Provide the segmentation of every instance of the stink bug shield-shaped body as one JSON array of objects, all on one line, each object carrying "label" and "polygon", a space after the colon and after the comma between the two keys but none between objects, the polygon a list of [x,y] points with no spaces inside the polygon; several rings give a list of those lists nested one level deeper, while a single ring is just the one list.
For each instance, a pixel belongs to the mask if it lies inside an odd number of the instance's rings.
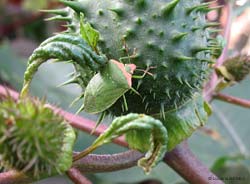
[{"label": "stink bug shield-shaped body", "polygon": [[132,64],[128,64],[124,65],[124,64],[114,60],[110,60],[106,66],[98,73],[91,79],[86,88],[84,96],[84,110],[89,113],[93,114],[105,111],[107,109],[111,106],[123,95],[130,89],[132,88],[132,75],[135,69],[136,69],[136,65]]}]

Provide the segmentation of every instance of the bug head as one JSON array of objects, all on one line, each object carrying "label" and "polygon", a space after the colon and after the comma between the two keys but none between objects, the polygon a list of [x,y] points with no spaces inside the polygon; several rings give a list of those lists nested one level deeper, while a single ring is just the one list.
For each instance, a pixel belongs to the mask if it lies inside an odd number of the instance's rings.
[{"label": "bug head", "polygon": [[128,73],[133,74],[136,69],[136,65],[134,64],[125,64],[125,69]]}]

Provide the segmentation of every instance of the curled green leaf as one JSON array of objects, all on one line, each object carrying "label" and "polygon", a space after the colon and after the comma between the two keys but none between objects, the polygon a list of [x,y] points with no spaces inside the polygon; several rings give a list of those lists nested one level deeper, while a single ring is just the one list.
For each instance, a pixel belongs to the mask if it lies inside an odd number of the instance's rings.
[{"label": "curled green leaf", "polygon": [[[97,55],[92,49],[79,35],[73,34],[58,34],[44,41],[32,54],[29,59],[28,65],[24,75],[24,82],[22,91],[20,96],[25,96],[28,92],[31,81],[41,64],[45,62],[50,59],[56,59],[58,62],[63,61],[69,61],[75,65],[78,69],[80,65],[82,68],[86,68],[93,71],[98,71],[101,67],[107,63],[107,58],[103,55]],[[86,72],[89,73],[91,72]]]},{"label": "curled green leaf", "polygon": [[167,150],[168,134],[166,129],[160,121],[149,116],[141,114],[134,114],[132,113],[127,115],[116,118],[105,132],[100,136],[96,140],[91,146],[81,153],[75,157],[75,160],[79,159],[88,154],[97,148],[103,145],[112,141],[113,139],[125,134],[128,143],[131,148],[139,150],[142,152],[146,152],[146,155],[138,161],[138,166],[142,167],[146,173],[149,173],[154,166],[161,160]]}]

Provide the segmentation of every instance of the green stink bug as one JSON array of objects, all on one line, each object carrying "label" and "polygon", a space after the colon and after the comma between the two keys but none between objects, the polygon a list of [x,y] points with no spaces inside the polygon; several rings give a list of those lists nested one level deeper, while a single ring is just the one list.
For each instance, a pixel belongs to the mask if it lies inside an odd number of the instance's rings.
[{"label": "green stink bug", "polygon": [[86,88],[84,96],[84,109],[86,112],[94,114],[105,111],[107,109],[111,106],[122,96],[130,89],[132,89],[132,75],[136,68],[136,65],[132,64],[124,64],[114,60],[110,60],[106,66],[98,73],[91,79]]}]

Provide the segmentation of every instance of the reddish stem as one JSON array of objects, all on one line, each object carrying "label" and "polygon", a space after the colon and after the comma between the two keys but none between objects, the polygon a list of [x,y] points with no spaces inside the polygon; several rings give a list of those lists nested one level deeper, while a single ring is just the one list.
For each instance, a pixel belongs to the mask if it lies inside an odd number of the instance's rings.
[{"label": "reddish stem", "polygon": [[[140,158],[143,157],[143,154],[139,152],[134,150],[130,150],[122,153],[114,154],[100,155],[90,154],[74,163],[73,164],[72,168],[67,172],[67,175],[76,183],[82,184],[80,183],[82,182],[85,184],[86,179],[79,173],[88,173],[107,172],[116,171],[129,168],[135,166]],[[15,171],[9,171],[4,173],[0,173],[0,184],[26,184],[31,182],[35,180],[31,178],[28,178],[24,175]]]},{"label": "reddish stem", "polygon": [[82,174],[79,170],[75,168],[72,168],[68,170],[67,174],[70,179],[76,184],[92,184],[92,182],[82,175]]},{"label": "reddish stem", "polygon": [[218,93],[216,95],[215,93],[213,97],[216,99],[226,102],[240,106],[247,108],[250,108],[250,100],[247,100],[232,96],[226,94]]},{"label": "reddish stem", "polygon": [[122,153],[112,154],[108,154],[102,155],[90,154],[85,157],[80,159],[73,163],[73,167],[84,173],[90,173],[107,172],[116,171],[129,168],[135,166],[136,166],[138,160],[144,156],[145,155],[135,150],[130,150]]},{"label": "reddish stem", "polygon": [[210,183],[215,184],[223,184],[222,180],[218,180],[218,177],[213,174],[209,169],[202,164],[190,150],[186,141],[180,145],[177,146],[174,150],[170,152],[165,155],[164,162],[166,163],[178,173],[187,181],[190,183],[195,184],[206,184]]},{"label": "reddish stem", "polygon": [[[227,57],[229,41],[230,40],[230,36],[232,20],[232,5],[229,3],[228,2],[226,6],[225,4],[225,8],[227,12],[227,19],[226,26],[224,30],[224,39],[227,40],[227,43],[221,55],[218,59],[215,65],[217,67],[222,65],[225,61]],[[211,101],[213,96],[214,89],[215,89],[218,83],[218,78],[216,74],[216,72],[213,72],[209,81],[205,86],[204,95],[203,94],[204,98],[208,101]]]},{"label": "reddish stem", "polygon": [[217,67],[222,65],[225,61],[227,57],[229,44],[231,33],[232,20],[233,12],[232,13],[233,8],[231,3],[227,3],[225,6],[226,12],[227,10],[227,15],[226,26],[223,33],[224,38],[227,42],[224,49],[223,50],[222,54],[221,55],[217,61],[215,65]]},{"label": "reddish stem", "polygon": [[[60,108],[56,107],[53,106],[48,104],[48,106],[54,110],[56,114],[57,113],[60,114],[64,119],[70,123],[70,125],[77,129],[81,130],[85,132],[91,133],[93,129],[96,125],[96,123],[90,120],[76,115],[65,111]],[[18,100],[19,96],[19,93],[11,89],[0,85],[0,97],[3,96],[3,97],[10,96],[14,99],[17,100]],[[107,128],[107,126],[102,124],[103,125],[98,126],[93,134],[93,135],[98,136],[104,132]],[[125,141],[123,137],[119,137],[119,138],[113,140],[113,142],[124,147],[128,147],[128,145],[126,141]]]},{"label": "reddish stem", "polygon": [[14,171],[7,171],[9,172],[0,173],[0,183],[3,184],[26,184],[31,182],[32,180],[29,178],[28,178],[24,175],[18,172]]},{"label": "reddish stem", "polygon": [[[208,183],[208,177],[212,176],[212,177],[216,178],[216,176],[212,173],[199,161],[195,157],[190,151],[186,145],[176,146],[176,148],[170,152],[165,155],[164,162],[166,163],[188,181],[195,181],[193,182],[202,181]],[[131,152],[125,153],[120,154],[115,156],[111,154],[109,160],[107,157],[100,155],[93,156],[89,155],[78,161],[74,163],[73,167],[77,167],[81,172],[87,171],[82,162],[87,163],[87,165],[93,167],[90,171],[95,171],[99,172],[119,170],[118,169],[122,169],[134,166],[137,161],[142,155],[142,154],[134,152],[131,156]],[[91,124],[91,121],[69,113],[57,108],[54,108],[55,111],[59,112],[69,121],[71,125],[84,131],[91,132],[92,128],[96,126],[93,121]],[[17,100],[19,96],[18,93],[10,89],[5,88],[0,85],[0,97],[2,96],[6,97],[8,94]],[[127,147],[127,143],[122,139],[116,139],[115,143]],[[95,135],[98,135],[103,132],[106,128],[104,125],[100,130],[96,131]],[[216,181],[215,184],[221,184],[221,181]],[[198,178],[194,179],[194,177],[196,174]],[[113,166],[117,164],[117,168]],[[0,182],[1,180],[1,173],[0,175]],[[114,157],[119,156],[116,158]],[[106,162],[103,161],[106,160]]]},{"label": "reddish stem", "polygon": [[[66,120],[70,123],[70,125],[77,129],[81,130],[85,132],[91,133],[94,128],[95,128],[96,124],[95,122],[90,120],[76,115],[65,111],[59,108],[51,106],[51,107],[55,112],[59,114]],[[103,125],[99,125],[93,133],[93,135],[98,136],[104,132],[108,127],[106,125],[102,124]],[[126,141],[125,142],[124,137],[120,137],[118,138],[113,140],[113,142],[119,145],[124,147],[128,147],[128,145]]]}]

